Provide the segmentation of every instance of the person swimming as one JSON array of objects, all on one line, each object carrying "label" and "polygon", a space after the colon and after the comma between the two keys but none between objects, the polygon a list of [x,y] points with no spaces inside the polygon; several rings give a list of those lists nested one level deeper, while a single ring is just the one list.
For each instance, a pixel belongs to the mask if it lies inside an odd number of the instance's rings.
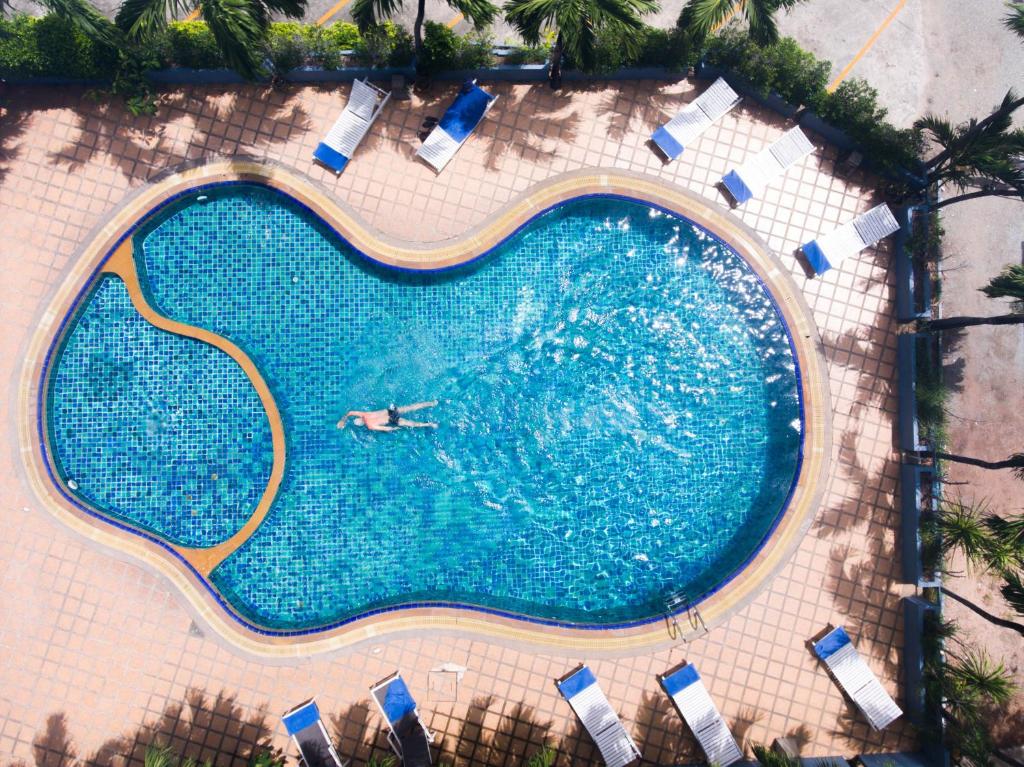
[{"label": "person swimming", "polygon": [[346,427],[349,418],[354,418],[355,425],[364,427],[372,431],[392,432],[402,428],[438,428],[438,424],[434,422],[423,422],[410,420],[402,417],[403,414],[422,409],[437,406],[438,400],[415,403],[400,407],[392,403],[385,409],[370,411],[349,410],[337,423],[336,428],[341,429]]}]

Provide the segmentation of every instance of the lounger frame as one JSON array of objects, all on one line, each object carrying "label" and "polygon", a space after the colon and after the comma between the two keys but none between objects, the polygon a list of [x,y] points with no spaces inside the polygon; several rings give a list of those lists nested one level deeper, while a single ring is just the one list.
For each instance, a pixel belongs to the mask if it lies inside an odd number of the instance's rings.
[{"label": "lounger frame", "polygon": [[815,147],[798,126],[790,129],[774,142],[727,174],[722,179],[722,183],[738,206],[751,199],[760,198],[765,191],[779,178],[812,153]]},{"label": "lounger frame", "polygon": [[593,674],[587,666],[582,665],[556,682],[559,690],[577,715],[582,725],[597,746],[607,767],[622,767],[642,758],[641,752],[604,694]]},{"label": "lounger frame", "polygon": [[857,707],[874,730],[881,731],[902,715],[902,711],[881,684],[877,677],[859,654],[844,628],[840,626],[834,628],[813,644],[814,653],[826,666],[837,685]]},{"label": "lounger frame", "polygon": [[900,229],[900,224],[887,204],[883,202],[851,220],[829,233],[805,245],[801,248],[811,267],[819,274],[837,266],[845,259],[877,243]]},{"label": "lounger frame", "polygon": [[[460,141],[456,141],[445,131],[441,128],[440,121],[433,127],[428,135],[416,152],[416,156],[432,167],[439,174],[475,132],[490,110],[498,100],[499,96],[491,95],[479,120],[470,132]],[[471,84],[478,87],[474,79]]]},{"label": "lounger frame", "polygon": [[658,679],[680,716],[686,723],[704,752],[709,764],[726,767],[743,759],[743,753],[710,696],[693,664],[687,664],[665,675],[660,675]]},{"label": "lounger frame", "polygon": [[677,159],[689,144],[696,140],[701,134],[737,105],[743,99],[728,84],[723,78],[718,78],[699,96],[682,109],[670,120],[652,134],[651,141],[669,161]]},{"label": "lounger frame", "polygon": [[[318,727],[321,734],[328,748],[328,751],[332,758],[339,767],[347,767],[347,762],[342,759],[338,753],[331,738],[324,725],[322,719],[319,715],[319,708],[316,707],[318,716],[315,723]],[[283,715],[281,720],[285,721],[289,717],[310,705],[316,706],[315,696],[297,705]],[[289,731],[289,738],[295,744],[300,756],[300,763],[308,767],[317,767],[314,765],[310,765],[303,750],[300,742],[295,734]]]},{"label": "lounger frame", "polygon": [[[388,728],[387,740],[392,749],[404,764],[404,756],[400,740],[394,729],[394,724],[389,718],[376,692],[385,689],[396,680],[401,678],[401,672],[397,671],[370,687],[371,696]],[[432,764],[434,759],[433,755],[430,751],[430,746],[434,743],[436,735],[423,723],[417,703],[414,709],[414,714],[419,725],[422,729],[428,745],[428,755]]]},{"label": "lounger frame", "polygon": [[[338,175],[343,171],[390,98],[391,94],[375,86],[366,79],[353,81],[352,91],[344,109],[317,148],[318,153],[323,146],[346,158],[346,164],[339,169],[333,167],[315,153],[313,158],[322,165]],[[372,90],[376,96],[376,102],[370,117],[365,120],[356,113],[353,102],[357,97],[356,91],[361,86]]]}]

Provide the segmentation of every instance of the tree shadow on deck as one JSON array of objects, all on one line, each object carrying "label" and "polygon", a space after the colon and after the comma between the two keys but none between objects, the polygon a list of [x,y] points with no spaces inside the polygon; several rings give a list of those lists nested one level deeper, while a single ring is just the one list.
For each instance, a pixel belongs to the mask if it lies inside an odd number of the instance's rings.
[{"label": "tree shadow on deck", "polygon": [[76,89],[66,92],[64,107],[75,110],[77,138],[49,155],[53,163],[72,170],[83,166],[99,157],[107,157],[122,174],[134,182],[148,180],[159,173],[179,165],[246,153],[259,152],[274,144],[286,143],[296,135],[310,131],[309,117],[295,95],[263,86],[233,86],[227,87],[190,87],[167,91],[159,94],[157,115],[133,117],[118,98],[103,94],[92,100]]}]

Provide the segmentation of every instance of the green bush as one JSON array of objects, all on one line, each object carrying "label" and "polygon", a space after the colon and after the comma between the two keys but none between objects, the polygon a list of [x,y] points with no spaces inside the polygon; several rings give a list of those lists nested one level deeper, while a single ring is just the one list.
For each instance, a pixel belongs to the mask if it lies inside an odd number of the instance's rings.
[{"label": "green bush", "polygon": [[167,43],[169,63],[174,66],[199,69],[209,69],[224,68],[226,64],[213,35],[204,21],[176,21],[169,23],[167,31]]},{"label": "green bush", "polygon": [[483,32],[475,31],[464,37],[458,35],[446,25],[429,21],[424,24],[424,59],[422,66],[425,72],[435,72],[447,70],[460,70],[482,68],[492,66],[494,59],[492,52],[493,40]]},{"label": "green bush", "polygon": [[357,63],[367,66],[378,67],[392,66],[396,67],[407,66],[413,61],[413,37],[405,30],[392,22],[388,21],[371,27],[363,31],[360,39],[355,48],[355,56]]},{"label": "green bush", "polygon": [[103,79],[112,77],[117,68],[118,56],[116,50],[92,41],[67,21],[51,14],[40,18],[18,15],[10,19],[0,19],[0,76],[18,77],[49,76],[88,79]]},{"label": "green bush", "polygon": [[271,72],[276,77],[282,76],[295,69],[305,64],[309,53],[311,37],[308,26],[293,21],[272,23],[268,32],[266,46],[266,54],[271,66]]},{"label": "green bush", "polygon": [[627,67],[665,67],[671,70],[682,71],[695,64],[695,53],[688,35],[680,30],[666,30],[645,26],[637,32],[617,27],[602,29],[597,38],[595,71],[599,73],[611,73]]},{"label": "green bush", "polygon": [[919,160],[924,142],[919,131],[907,129],[897,129],[886,120],[887,110],[878,104],[877,91],[862,79],[854,78],[843,82],[833,93],[825,95],[816,108],[818,116],[827,122],[843,130],[861,149],[872,162],[883,169],[914,168]]},{"label": "green bush", "polygon": [[538,64],[546,64],[550,55],[550,48],[547,46],[524,46],[520,47],[511,48],[505,56],[503,56],[500,63],[511,65]]},{"label": "green bush", "polygon": [[34,30],[37,20],[24,14],[20,14],[9,19],[0,17],[0,75],[8,77],[28,77],[43,74],[42,61]]},{"label": "green bush", "polygon": [[420,64],[425,72],[434,72],[458,68],[459,52],[459,39],[452,29],[441,23],[427,21],[424,26],[423,49],[423,60]]},{"label": "green bush", "polygon": [[819,60],[812,54],[804,50],[791,38],[785,38],[770,46],[760,47],[753,43],[747,34],[737,29],[728,29],[709,41],[705,53],[705,62],[732,72],[748,82],[763,97],[774,91],[793,106],[803,105],[815,108],[825,96],[831,64]]}]

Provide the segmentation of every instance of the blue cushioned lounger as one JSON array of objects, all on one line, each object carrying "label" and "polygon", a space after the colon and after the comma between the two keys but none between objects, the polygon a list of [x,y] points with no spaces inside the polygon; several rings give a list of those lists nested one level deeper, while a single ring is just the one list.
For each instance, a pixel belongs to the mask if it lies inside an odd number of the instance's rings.
[{"label": "blue cushioned lounger", "polygon": [[463,86],[453,102],[418,150],[416,154],[438,171],[442,170],[475,129],[497,98],[477,86],[474,81],[468,81]]},{"label": "blue cushioned lounger", "polygon": [[557,682],[558,688],[575,712],[597,746],[607,767],[623,767],[641,758],[640,751],[606,698],[591,670],[584,664]]},{"label": "blue cushioned lounger", "polygon": [[314,699],[310,699],[295,707],[283,716],[283,721],[289,735],[298,748],[303,762],[307,767],[344,767],[345,763],[340,758],[325,728],[318,708]]},{"label": "blue cushioned lounger", "polygon": [[428,767],[433,763],[429,747],[435,737],[426,727],[420,718],[416,703],[399,672],[396,672],[371,688],[371,695],[388,724],[389,729],[388,742],[406,767]]}]

